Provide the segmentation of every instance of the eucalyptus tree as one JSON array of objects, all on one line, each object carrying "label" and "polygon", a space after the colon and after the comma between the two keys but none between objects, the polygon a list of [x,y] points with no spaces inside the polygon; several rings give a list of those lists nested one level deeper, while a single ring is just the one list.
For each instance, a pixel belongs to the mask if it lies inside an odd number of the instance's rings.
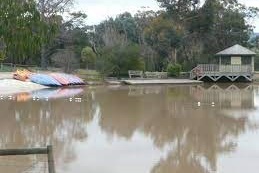
[{"label": "eucalyptus tree", "polygon": [[44,33],[45,37],[49,42],[48,44],[42,44],[41,55],[41,66],[44,68],[48,67],[47,66],[47,53],[48,45],[55,37],[58,32],[59,28],[62,24],[62,20],[58,20],[57,16],[60,16],[66,12],[69,12],[70,8],[73,4],[75,0],[34,0],[36,1],[38,10],[39,10],[40,16],[41,21],[42,21],[46,23],[48,27],[44,29]]},{"label": "eucalyptus tree", "polygon": [[178,51],[183,35],[183,30],[178,28],[172,20],[168,18],[163,15],[158,16],[160,17],[155,18],[145,30],[145,35],[147,43],[155,49],[157,50],[160,56],[159,69],[157,70],[162,70],[167,67],[165,66],[169,63],[177,63],[178,59],[177,57]]},{"label": "eucalyptus tree", "polygon": [[3,43],[4,41],[6,55],[11,62],[16,63],[26,63],[29,59],[31,57],[37,54],[44,40],[42,36],[42,30],[39,28],[44,28],[45,24],[41,22],[40,18],[40,14],[36,7],[36,3],[32,0],[0,0],[0,36]]},{"label": "eucalyptus tree", "polygon": [[218,51],[229,46],[236,44],[240,44],[246,46],[253,28],[249,23],[250,19],[255,17],[258,13],[258,8],[246,7],[244,5],[240,4],[238,0],[205,0],[203,4],[201,0],[157,0],[160,5],[165,10],[164,14],[165,18],[172,26],[166,28],[174,28],[183,34],[178,49],[178,60],[182,63],[191,63],[195,64],[199,62],[204,63],[210,61],[210,57]]},{"label": "eucalyptus tree", "polygon": [[86,70],[87,68],[88,70],[90,66],[93,70],[96,60],[97,56],[91,47],[88,46],[84,48],[81,53],[81,59],[83,63],[85,63]]}]

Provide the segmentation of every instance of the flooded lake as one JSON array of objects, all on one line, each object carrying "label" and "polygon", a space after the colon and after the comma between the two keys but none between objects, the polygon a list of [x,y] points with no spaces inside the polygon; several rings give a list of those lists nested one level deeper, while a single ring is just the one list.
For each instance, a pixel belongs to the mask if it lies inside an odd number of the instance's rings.
[{"label": "flooded lake", "polygon": [[[43,90],[31,93],[19,93],[12,96],[1,97],[0,104],[0,148],[20,148],[43,147],[49,144],[53,144],[57,173],[209,173],[245,173],[259,173],[259,87],[246,84],[230,85],[232,84],[216,85],[211,85],[185,86],[170,86],[166,85],[156,86],[115,86],[91,87],[62,90]],[[24,170],[15,170],[14,168],[19,162],[18,158],[13,165],[6,164],[11,160],[0,157],[0,172],[20,173]],[[32,158],[21,159],[23,163],[33,164]]]}]

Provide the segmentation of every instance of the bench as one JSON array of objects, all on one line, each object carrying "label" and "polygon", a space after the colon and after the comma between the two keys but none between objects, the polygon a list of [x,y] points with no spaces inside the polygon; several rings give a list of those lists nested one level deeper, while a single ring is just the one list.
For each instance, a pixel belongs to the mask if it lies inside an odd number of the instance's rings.
[{"label": "bench", "polygon": [[159,79],[164,79],[168,78],[168,76],[167,72],[145,72],[145,77],[147,78],[151,78],[154,79],[152,78]]},{"label": "bench", "polygon": [[143,71],[138,71],[130,70],[128,71],[129,77],[130,78],[136,77],[143,78]]}]

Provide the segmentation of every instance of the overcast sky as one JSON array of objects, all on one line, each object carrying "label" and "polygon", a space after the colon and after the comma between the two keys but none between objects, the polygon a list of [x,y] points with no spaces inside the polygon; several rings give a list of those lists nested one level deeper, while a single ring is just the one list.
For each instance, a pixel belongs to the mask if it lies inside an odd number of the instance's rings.
[{"label": "overcast sky", "polygon": [[[148,7],[153,10],[157,10],[159,9],[158,4],[155,0],[75,0],[76,2],[75,8],[77,12],[79,10],[85,12],[88,16],[87,21],[85,21],[89,24],[97,24],[106,19],[109,17],[114,17],[117,15],[126,11],[130,12],[134,15],[137,11],[142,9],[142,7]],[[252,6],[259,7],[259,0],[238,0],[242,3],[243,3],[248,6]],[[252,21],[256,27],[256,32],[259,32],[259,18],[255,19],[257,20]]]}]

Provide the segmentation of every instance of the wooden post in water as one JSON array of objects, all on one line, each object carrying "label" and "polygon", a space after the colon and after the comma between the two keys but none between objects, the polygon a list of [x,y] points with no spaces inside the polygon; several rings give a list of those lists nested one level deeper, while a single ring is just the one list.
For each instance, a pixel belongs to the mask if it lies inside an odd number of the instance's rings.
[{"label": "wooden post in water", "polygon": [[48,167],[49,173],[55,173],[55,167],[53,154],[53,150],[52,146],[47,146],[48,156]]}]

